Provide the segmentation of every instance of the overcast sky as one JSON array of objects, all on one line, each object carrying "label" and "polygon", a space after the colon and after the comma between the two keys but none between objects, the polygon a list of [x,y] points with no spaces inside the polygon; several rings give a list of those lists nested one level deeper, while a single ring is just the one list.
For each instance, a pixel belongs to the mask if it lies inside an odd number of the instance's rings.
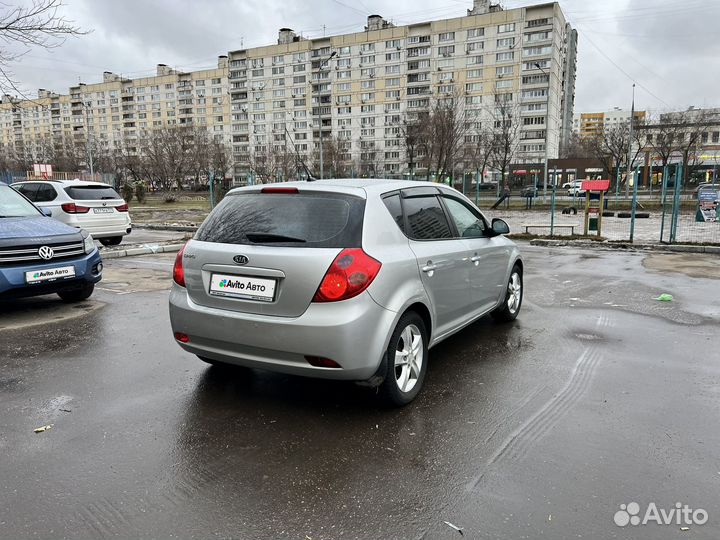
[{"label": "overcast sky", "polygon": [[[92,33],[68,41],[52,51],[32,50],[14,68],[15,77],[32,96],[41,87],[65,94],[69,86],[79,81],[90,83],[101,81],[103,71],[109,70],[132,78],[154,74],[157,62],[188,70],[214,66],[218,55],[231,50],[274,43],[279,27],[290,27],[308,37],[337,34],[362,30],[368,13],[378,13],[398,24],[460,16],[472,5],[472,0],[76,0],[65,0],[64,15]],[[630,108],[633,80],[637,83],[637,108],[659,111],[697,106],[720,106],[720,45],[717,22],[720,18],[720,0],[567,0],[559,2],[570,22],[579,31],[579,49],[576,112],[601,110],[614,107]],[[502,5],[511,8],[538,3],[525,0],[508,0]],[[6,0],[14,4],[31,0]]]}]

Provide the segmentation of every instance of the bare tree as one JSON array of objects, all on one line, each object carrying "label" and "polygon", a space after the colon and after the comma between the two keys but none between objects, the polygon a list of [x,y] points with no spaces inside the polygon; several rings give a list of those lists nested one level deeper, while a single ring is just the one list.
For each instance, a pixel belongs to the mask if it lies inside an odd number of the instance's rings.
[{"label": "bare tree", "polygon": [[501,184],[505,182],[505,175],[509,175],[509,168],[514,159],[519,147],[520,123],[519,107],[512,99],[512,94],[505,94],[497,93],[492,107],[489,111],[493,122],[492,131],[490,135],[490,143],[491,147],[490,160],[491,167],[500,173],[501,180],[498,184],[498,191]]},{"label": "bare tree", "polygon": [[[463,151],[463,161],[466,167],[475,170],[479,179],[479,183],[483,183],[485,171],[490,164],[495,150],[493,132],[492,128],[488,127],[487,124],[479,121],[468,122]],[[475,189],[480,189],[478,184]]]},{"label": "bare tree", "polygon": [[[433,170],[438,177],[446,175],[454,176],[456,168],[461,164],[463,155],[468,119],[471,115],[466,108],[464,97],[457,90],[453,93],[445,95],[434,100],[427,114],[421,114],[411,128],[411,142],[414,154],[416,147],[420,146],[420,152],[423,156],[422,162],[426,168],[426,177],[428,181]],[[406,148],[408,143],[406,135]]]},{"label": "bare tree", "polygon": [[[323,160],[324,176],[327,178],[344,178],[349,177],[352,163],[350,156],[350,141],[338,139],[336,136],[328,139],[323,139]],[[319,171],[319,145],[313,152],[313,165],[314,173]]]},{"label": "bare tree", "polygon": [[596,136],[584,140],[584,144],[590,154],[600,162],[610,178],[617,179],[619,170],[621,172],[627,168],[629,154],[632,148],[631,164],[634,162],[646,146],[647,132],[642,122],[635,120],[631,140],[630,125],[629,121],[605,126],[602,132]]},{"label": "bare tree", "polygon": [[424,117],[427,113],[423,113],[422,115],[411,118],[406,118],[404,122],[399,126],[401,139],[408,162],[408,172],[412,180],[414,176],[420,160],[425,157],[426,141],[424,137],[424,128],[428,125],[428,121]]},{"label": "bare tree", "polygon": [[584,140],[580,137],[578,133],[573,132],[567,142],[562,147],[560,154],[561,159],[582,159],[595,157],[590,151]]},{"label": "bare tree", "polygon": [[149,131],[138,143],[137,151],[140,155],[141,172],[156,188],[167,191],[174,187],[181,188],[187,177],[193,175],[196,169],[193,160],[195,133],[191,128],[183,127],[174,127],[153,130]]},{"label": "bare tree", "polygon": [[263,145],[260,150],[257,146],[252,154],[249,165],[250,169],[255,174],[255,181],[259,183],[269,183],[278,181],[280,178],[284,179],[291,178],[296,164],[296,155],[285,145]]},{"label": "bare tree", "polygon": [[22,95],[17,82],[13,80],[11,69],[12,64],[16,62],[33,48],[40,48],[49,49],[61,45],[67,37],[83,35],[87,33],[59,14],[64,5],[62,0],[32,0],[24,5],[16,5],[0,3],[0,43],[4,44],[0,49],[0,91],[6,94],[12,91]]}]

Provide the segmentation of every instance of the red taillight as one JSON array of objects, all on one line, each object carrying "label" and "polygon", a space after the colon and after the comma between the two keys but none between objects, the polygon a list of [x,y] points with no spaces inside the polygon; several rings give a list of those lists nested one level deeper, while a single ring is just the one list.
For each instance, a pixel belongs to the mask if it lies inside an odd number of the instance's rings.
[{"label": "red taillight", "polygon": [[89,207],[80,206],[73,203],[67,203],[61,205],[62,210],[70,214],[81,214],[88,213],[90,209]]},{"label": "red taillight", "polygon": [[125,204],[115,207],[115,209],[119,212],[128,212],[129,208],[128,204],[126,202]]},{"label": "red taillight", "polygon": [[173,269],[173,279],[176,284],[180,286],[185,287],[185,279],[183,263],[183,257],[184,251],[186,246],[182,246],[184,247],[177,253]]},{"label": "red taillight", "polygon": [[182,343],[188,343],[190,340],[188,335],[180,332],[176,332],[175,331],[174,336],[176,340]]},{"label": "red taillight", "polygon": [[356,296],[365,290],[377,275],[381,267],[381,263],[368,255],[361,248],[343,249],[335,259],[326,273],[314,297],[312,302],[331,302],[344,300]]},{"label": "red taillight", "polygon": [[314,356],[305,356],[306,361],[310,364],[315,367],[336,368],[342,368],[339,364],[333,360],[326,358]]},{"label": "red taillight", "polygon": [[261,189],[261,193],[284,194],[295,194],[300,193],[298,189],[294,187],[266,187]]}]

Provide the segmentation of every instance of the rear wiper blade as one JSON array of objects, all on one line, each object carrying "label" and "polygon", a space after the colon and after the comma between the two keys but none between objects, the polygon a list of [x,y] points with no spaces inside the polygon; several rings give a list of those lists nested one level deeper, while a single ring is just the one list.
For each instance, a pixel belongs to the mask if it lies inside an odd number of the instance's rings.
[{"label": "rear wiper blade", "polygon": [[255,232],[251,232],[244,235],[252,242],[295,242],[304,243],[307,241],[305,239],[289,236],[279,234],[267,233]]}]

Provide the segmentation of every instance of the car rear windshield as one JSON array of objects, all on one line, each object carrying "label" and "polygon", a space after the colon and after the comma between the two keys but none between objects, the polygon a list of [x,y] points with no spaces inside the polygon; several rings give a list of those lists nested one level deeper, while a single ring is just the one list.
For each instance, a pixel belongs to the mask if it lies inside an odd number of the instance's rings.
[{"label": "car rear windshield", "polygon": [[317,248],[340,248],[361,247],[363,217],[365,204],[364,199],[344,194],[315,192],[295,194],[240,193],[227,196],[205,221],[196,234],[195,239],[207,242],[250,245],[266,245]]},{"label": "car rear windshield", "polygon": [[88,185],[84,186],[69,186],[64,188],[66,193],[74,200],[98,200],[121,199],[120,195],[110,186],[105,186]]}]

